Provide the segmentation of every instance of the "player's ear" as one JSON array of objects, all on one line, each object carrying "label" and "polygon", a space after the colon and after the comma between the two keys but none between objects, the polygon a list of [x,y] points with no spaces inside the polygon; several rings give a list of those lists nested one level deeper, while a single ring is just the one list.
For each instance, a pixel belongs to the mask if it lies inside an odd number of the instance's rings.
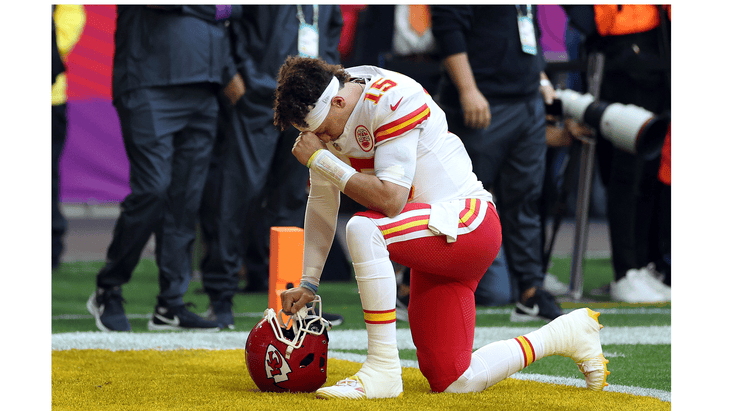
[{"label": "player's ear", "polygon": [[336,107],[340,109],[344,108],[347,104],[346,100],[343,96],[337,95],[336,96],[332,98],[331,102],[332,106]]}]

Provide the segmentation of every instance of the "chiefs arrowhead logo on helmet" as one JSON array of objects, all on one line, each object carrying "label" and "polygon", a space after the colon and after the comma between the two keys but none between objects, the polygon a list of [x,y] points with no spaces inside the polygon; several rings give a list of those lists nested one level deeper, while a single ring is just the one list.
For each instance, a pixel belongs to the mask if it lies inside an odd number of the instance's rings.
[{"label": "chiefs arrowhead logo on helmet", "polygon": [[288,380],[288,374],[292,371],[289,365],[279,350],[271,344],[267,347],[265,367],[267,378],[272,379],[277,384]]},{"label": "chiefs arrowhead logo on helmet", "polygon": [[317,295],[311,307],[303,309],[294,315],[282,326],[282,310],[277,314],[271,307],[265,311],[263,319],[257,323],[249,334],[245,347],[246,363],[249,374],[259,389],[268,392],[312,392],[320,388],[327,380],[327,360],[328,338],[327,331],[332,325],[321,316],[321,298]]}]

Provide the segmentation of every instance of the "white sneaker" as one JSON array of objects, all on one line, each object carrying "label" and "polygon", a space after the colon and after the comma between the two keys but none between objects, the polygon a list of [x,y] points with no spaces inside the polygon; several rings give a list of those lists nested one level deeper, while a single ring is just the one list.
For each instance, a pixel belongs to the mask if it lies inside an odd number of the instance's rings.
[{"label": "white sneaker", "polygon": [[671,302],[671,287],[667,286],[660,278],[661,274],[657,272],[653,263],[651,263],[647,266],[638,270],[638,278],[661,296],[665,302]]},{"label": "white sneaker", "polygon": [[358,376],[353,376],[337,382],[334,386],[320,388],[315,393],[315,397],[321,399],[344,399],[359,400],[368,398],[367,397],[362,383]]},{"label": "white sneaker", "polygon": [[543,285],[544,289],[554,296],[567,295],[569,292],[569,286],[559,280],[556,276],[546,272]]},{"label": "white sneaker", "polygon": [[585,377],[587,389],[601,391],[607,385],[606,378],[610,373],[605,366],[608,362],[603,355],[600,341],[599,332],[603,327],[598,321],[599,313],[587,308],[583,308],[558,317],[555,321],[561,321],[569,334],[565,336],[570,344],[559,354],[570,358],[575,362]]},{"label": "white sneaker", "polygon": [[638,272],[640,270],[632,269],[628,270],[625,277],[616,282],[612,282],[610,286],[610,293],[611,299],[629,303],[646,303],[667,302],[666,298],[645,282],[644,276]]}]

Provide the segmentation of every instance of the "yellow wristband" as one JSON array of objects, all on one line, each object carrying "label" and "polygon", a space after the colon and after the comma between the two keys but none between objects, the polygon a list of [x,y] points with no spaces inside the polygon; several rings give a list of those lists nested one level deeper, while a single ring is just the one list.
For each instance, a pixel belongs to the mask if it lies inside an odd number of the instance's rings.
[{"label": "yellow wristband", "polygon": [[318,149],[312,154],[308,160],[307,164],[305,165],[309,168],[310,168],[313,161],[316,156],[322,149]]}]

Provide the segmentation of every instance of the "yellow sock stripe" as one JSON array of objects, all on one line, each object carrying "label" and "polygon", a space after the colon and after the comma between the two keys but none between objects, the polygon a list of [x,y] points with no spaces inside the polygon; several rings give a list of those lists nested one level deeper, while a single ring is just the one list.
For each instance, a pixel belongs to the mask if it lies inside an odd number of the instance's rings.
[{"label": "yellow sock stripe", "polygon": [[520,346],[523,353],[524,364],[525,367],[529,365],[534,362],[535,358],[535,352],[530,341],[523,336],[515,338]]},{"label": "yellow sock stripe", "polygon": [[363,310],[365,322],[371,324],[382,324],[394,322],[396,321],[396,316],[395,309],[390,310],[376,311],[367,310]]}]

